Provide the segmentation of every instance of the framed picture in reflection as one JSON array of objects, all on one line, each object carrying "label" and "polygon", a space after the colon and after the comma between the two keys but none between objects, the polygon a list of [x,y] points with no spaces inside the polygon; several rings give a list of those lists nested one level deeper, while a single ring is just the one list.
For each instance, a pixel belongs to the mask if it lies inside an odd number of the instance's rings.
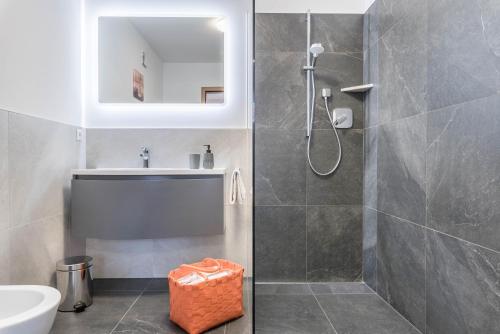
[{"label": "framed picture in reflection", "polygon": [[135,69],[133,71],[133,94],[134,98],[135,98],[142,102],[144,101],[144,77],[142,73]]},{"label": "framed picture in reflection", "polygon": [[201,103],[206,104],[223,104],[224,102],[224,87],[202,87],[201,90]]}]

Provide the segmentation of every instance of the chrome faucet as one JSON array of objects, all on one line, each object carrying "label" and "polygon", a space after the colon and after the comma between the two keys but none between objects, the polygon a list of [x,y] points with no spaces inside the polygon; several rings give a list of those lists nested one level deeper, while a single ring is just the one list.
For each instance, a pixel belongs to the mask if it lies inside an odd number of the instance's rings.
[{"label": "chrome faucet", "polygon": [[141,151],[140,156],[142,158],[143,164],[143,168],[149,168],[149,162],[150,158],[149,149],[146,147],[141,147]]}]

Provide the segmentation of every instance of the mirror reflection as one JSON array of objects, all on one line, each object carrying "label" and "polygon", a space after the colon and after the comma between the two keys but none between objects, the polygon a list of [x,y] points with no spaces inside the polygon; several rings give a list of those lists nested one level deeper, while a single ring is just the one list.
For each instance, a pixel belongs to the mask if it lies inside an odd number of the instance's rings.
[{"label": "mirror reflection", "polygon": [[177,103],[216,104],[224,103],[224,34],[225,22],[223,17],[99,17],[99,103]]}]

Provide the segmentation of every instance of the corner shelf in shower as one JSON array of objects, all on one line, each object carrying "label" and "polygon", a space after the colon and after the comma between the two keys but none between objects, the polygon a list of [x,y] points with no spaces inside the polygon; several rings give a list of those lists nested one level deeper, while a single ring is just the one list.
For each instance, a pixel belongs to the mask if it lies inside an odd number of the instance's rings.
[{"label": "corner shelf in shower", "polygon": [[361,85],[349,87],[341,88],[341,92],[352,93],[361,93],[366,92],[372,88],[373,88],[374,85],[372,84],[364,84],[366,85]]}]

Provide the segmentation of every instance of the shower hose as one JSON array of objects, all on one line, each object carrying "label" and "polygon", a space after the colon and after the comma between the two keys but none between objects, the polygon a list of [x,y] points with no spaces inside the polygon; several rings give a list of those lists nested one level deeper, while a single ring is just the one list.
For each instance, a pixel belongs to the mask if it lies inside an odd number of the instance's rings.
[{"label": "shower hose", "polygon": [[[338,156],[336,161],[332,168],[325,172],[321,172],[315,168],[311,160],[310,151],[311,151],[312,131],[312,127],[314,120],[315,100],[316,96],[315,87],[315,82],[314,71],[311,71],[312,95],[310,124],[308,124],[309,128],[309,135],[307,145],[307,154],[308,162],[311,168],[315,174],[322,176],[327,176],[333,173],[338,167],[340,163],[342,154],[341,144],[336,127],[338,124],[338,120],[334,117],[333,112],[330,112],[328,104],[328,97],[326,96],[323,97],[326,109],[327,116],[335,134],[338,146]],[[315,61],[313,59],[313,67]]]}]

